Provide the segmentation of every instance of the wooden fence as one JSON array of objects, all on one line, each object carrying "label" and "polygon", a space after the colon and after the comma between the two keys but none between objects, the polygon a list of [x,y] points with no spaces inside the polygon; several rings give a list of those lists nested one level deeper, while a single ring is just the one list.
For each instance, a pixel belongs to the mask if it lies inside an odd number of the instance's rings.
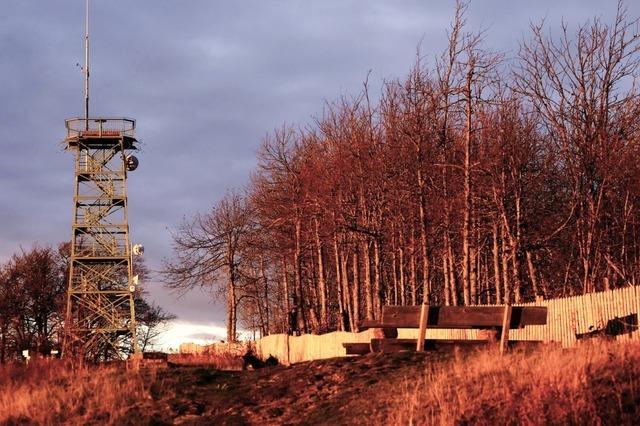
[{"label": "wooden fence", "polygon": [[277,358],[281,363],[288,364],[312,360],[346,356],[346,352],[342,344],[347,343],[361,342],[362,343],[369,342],[374,336],[373,330],[368,330],[361,333],[341,332],[335,332],[319,335],[313,335],[309,334],[298,336],[291,336],[284,334],[269,335],[257,341],[255,346],[257,354],[260,358],[265,359],[271,355]]},{"label": "wooden fence", "polygon": [[621,333],[614,337],[621,339],[640,339],[640,334],[638,330],[638,315],[640,311],[640,286],[630,286],[624,288],[564,298],[545,300],[528,304],[538,306],[546,306],[548,310],[548,323],[544,326],[532,326],[517,330],[513,330],[510,336],[515,340],[540,340],[548,342],[559,342],[564,347],[569,347],[575,344],[577,337],[606,330],[611,327],[612,321],[627,325],[627,331]]},{"label": "wooden fence", "polygon": [[[638,331],[638,315],[640,311],[640,285],[577,296],[539,301],[520,305],[523,306],[546,306],[548,310],[547,324],[526,327],[509,331],[509,340],[556,342],[565,347],[571,347],[579,337],[592,333],[605,332],[613,323],[622,324],[626,325],[624,331],[616,334],[615,338],[640,340],[640,331]],[[285,364],[347,355],[341,343],[368,342],[373,337],[372,329],[361,333],[336,332],[320,335],[289,336],[281,334],[267,336],[256,342],[256,350],[263,359],[272,355]],[[467,339],[478,339],[478,330],[454,329],[426,329],[426,338],[436,340],[441,339],[450,340]],[[417,338],[418,329],[398,329],[398,338]]]}]

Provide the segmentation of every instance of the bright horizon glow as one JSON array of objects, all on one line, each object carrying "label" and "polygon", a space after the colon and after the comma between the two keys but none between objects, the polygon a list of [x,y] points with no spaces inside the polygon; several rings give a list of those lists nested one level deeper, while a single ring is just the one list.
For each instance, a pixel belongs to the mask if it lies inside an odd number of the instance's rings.
[{"label": "bright horizon glow", "polygon": [[211,344],[222,340],[226,340],[226,326],[212,322],[208,323],[195,323],[179,320],[174,320],[164,326],[162,334],[157,338],[152,346],[153,350],[172,351],[178,351],[181,343],[194,343],[202,345]]},{"label": "bright horizon glow", "polygon": [[[165,325],[161,334],[147,350],[157,350],[167,352],[178,352],[181,344],[186,343],[193,343],[201,345],[207,345],[222,341],[226,341],[226,326],[215,322],[203,323],[196,323],[179,320],[174,320]],[[240,340],[247,340],[249,333],[245,330],[239,329]]]}]

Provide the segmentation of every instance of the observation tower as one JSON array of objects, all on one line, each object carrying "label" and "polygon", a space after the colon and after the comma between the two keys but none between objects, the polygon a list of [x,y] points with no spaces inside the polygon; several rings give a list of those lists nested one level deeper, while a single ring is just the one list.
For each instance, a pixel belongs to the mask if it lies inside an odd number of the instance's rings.
[{"label": "observation tower", "polygon": [[131,352],[138,352],[134,301],[137,279],[133,270],[133,256],[142,254],[143,246],[131,245],[129,235],[127,189],[127,174],[137,168],[138,160],[131,154],[139,148],[135,133],[135,120],[128,118],[115,118],[89,117],[89,1],[87,0],[85,31],[85,63],[82,69],[85,76],[85,117],[66,120],[66,136],[63,142],[66,150],[73,152],[75,160],[71,251],[62,357],[79,357],[91,361],[103,361],[126,358]]}]

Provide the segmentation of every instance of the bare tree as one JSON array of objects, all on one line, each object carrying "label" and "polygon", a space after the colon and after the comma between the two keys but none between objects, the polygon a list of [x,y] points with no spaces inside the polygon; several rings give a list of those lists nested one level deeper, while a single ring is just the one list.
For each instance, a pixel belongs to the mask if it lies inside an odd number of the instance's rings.
[{"label": "bare tree", "polygon": [[614,22],[608,26],[597,19],[580,27],[574,36],[565,25],[559,39],[544,35],[541,26],[533,26],[533,38],[522,45],[519,62],[501,62],[501,56],[482,48],[482,32],[468,32],[464,17],[467,3],[457,2],[446,50],[431,67],[420,54],[405,78],[384,82],[380,103],[371,103],[367,80],[361,93],[326,103],[322,116],[305,127],[284,126],[266,138],[258,154],[258,167],[248,187],[243,219],[234,261],[227,261],[227,242],[212,222],[214,213],[187,222],[176,240],[177,261],[172,272],[180,289],[217,283],[218,275],[232,277],[226,290],[231,322],[239,302],[244,324],[264,334],[290,328],[302,331],[357,330],[359,319],[379,317],[382,304],[459,304],[527,302],[541,295],[551,297],[619,286],[640,281],[640,160],[640,103],[634,85],[638,69],[638,38],[635,21],[627,21],[621,4]]},{"label": "bare tree", "polygon": [[239,270],[242,259],[242,246],[251,226],[250,216],[244,198],[237,192],[228,193],[207,215],[198,215],[191,221],[185,221],[172,236],[174,259],[165,259],[163,271],[165,284],[168,288],[179,291],[187,291],[195,287],[213,287],[222,279],[226,280],[227,326],[227,339],[235,342],[237,333],[237,309],[239,276]]},{"label": "bare tree", "polygon": [[575,207],[573,223],[576,247],[579,254],[583,292],[594,291],[597,276],[601,276],[607,249],[603,244],[605,228],[603,221],[605,212],[622,158],[633,150],[637,127],[628,121],[629,111],[637,111],[637,96],[635,85],[640,63],[640,34],[638,30],[638,20],[627,20],[628,11],[620,0],[614,22],[608,25],[597,18],[580,26],[573,35],[564,22],[560,36],[556,38],[545,35],[543,23],[532,26],[533,38],[521,44],[520,63],[515,72],[515,84],[517,89],[526,96],[537,113],[541,115],[547,132],[561,154],[563,170],[567,177]]}]

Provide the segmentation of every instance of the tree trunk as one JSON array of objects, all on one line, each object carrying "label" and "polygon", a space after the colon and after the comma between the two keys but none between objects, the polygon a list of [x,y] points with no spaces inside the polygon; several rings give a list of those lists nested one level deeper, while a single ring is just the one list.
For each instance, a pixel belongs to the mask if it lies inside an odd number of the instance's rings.
[{"label": "tree trunk", "polygon": [[340,269],[341,262],[338,247],[337,236],[334,232],[333,244],[334,248],[334,257],[335,267],[337,295],[338,301],[338,331],[343,331],[347,328],[344,321],[345,313],[345,309],[343,292],[342,277]]},{"label": "tree trunk", "polygon": [[295,283],[297,290],[297,299],[295,302],[295,308],[297,311],[297,317],[301,323],[301,328],[304,333],[308,333],[308,327],[306,313],[304,307],[305,300],[304,295],[302,277],[301,241],[301,223],[300,212],[298,212],[296,216],[295,225],[295,242],[294,257],[295,279]]},{"label": "tree trunk", "polygon": [[374,318],[380,318],[381,314],[381,308],[384,302],[382,297],[380,277],[381,264],[380,259],[380,250],[378,240],[374,238],[374,305]]},{"label": "tree trunk", "polygon": [[526,256],[529,273],[529,274],[532,284],[534,295],[536,297],[540,296],[540,292],[537,280],[535,267],[533,261],[532,257],[532,253],[528,250],[526,252]]},{"label": "tree trunk", "polygon": [[443,290],[444,294],[445,306],[451,306],[451,296],[449,280],[448,262],[447,257],[446,251],[443,251],[442,255],[443,267]]},{"label": "tree trunk", "polygon": [[465,90],[465,105],[466,117],[464,147],[464,158],[463,197],[464,201],[463,214],[462,245],[462,267],[463,297],[465,305],[471,305],[470,264],[470,231],[471,209],[471,176],[470,172],[471,138],[472,127],[471,118],[472,110],[471,87],[474,65],[470,62],[467,76]]},{"label": "tree trunk", "polygon": [[348,253],[344,253],[340,256],[341,268],[341,273],[343,289],[343,293],[348,317],[349,331],[354,331],[354,316],[352,300],[351,293],[349,288],[348,271],[347,259]]},{"label": "tree trunk", "polygon": [[515,200],[516,214],[516,233],[515,238],[512,244],[512,254],[513,276],[515,299],[515,303],[521,303],[522,297],[522,290],[520,260],[521,229],[521,220],[520,197],[519,193],[516,192]]},{"label": "tree trunk", "polygon": [[235,291],[236,291],[236,276],[235,253],[233,249],[233,244],[228,240],[227,245],[226,260],[227,264],[228,284],[228,292],[227,296],[228,302],[228,313],[227,336],[228,342],[236,342],[237,307],[237,303]]},{"label": "tree trunk", "polygon": [[235,290],[235,286],[232,279],[228,280],[227,297],[227,342],[235,342],[236,338],[236,305]]},{"label": "tree trunk", "polygon": [[502,252],[502,278],[504,289],[504,304],[511,303],[511,289],[509,281],[508,273],[509,269],[508,259],[508,255],[509,249],[506,247],[507,243],[507,238],[505,229],[504,224],[501,228]]},{"label": "tree trunk", "polygon": [[319,223],[317,217],[315,219],[314,217],[315,231],[316,252],[317,258],[318,288],[320,307],[320,327],[324,330],[326,330],[328,325],[327,302],[327,293],[324,269],[323,252],[319,232]]},{"label": "tree trunk", "polygon": [[[479,281],[483,290],[484,300],[479,303],[491,304],[491,292],[489,275],[489,260],[486,254],[482,257],[478,256],[479,260],[478,268],[482,271],[481,275],[481,279]],[[482,259],[484,262],[480,263]]]},{"label": "tree trunk", "polygon": [[284,331],[288,330],[289,326],[288,317],[290,310],[291,312],[291,307],[290,303],[291,299],[289,284],[286,263],[284,256],[282,262],[282,280],[284,292],[284,304],[285,312],[283,316],[284,326]]},{"label": "tree trunk", "polygon": [[399,288],[398,271],[397,273],[398,268],[396,255],[396,251],[395,246],[392,251],[392,273],[393,295],[393,304],[398,306],[399,296]]},{"label": "tree trunk", "polygon": [[406,306],[405,293],[405,283],[404,260],[404,250],[401,246],[399,249],[399,283],[400,303],[402,306]]},{"label": "tree trunk", "polygon": [[477,270],[478,272],[477,265],[477,253],[475,247],[471,247],[470,252],[470,278],[471,300],[471,305],[478,305],[478,287],[477,280],[478,282]]},{"label": "tree trunk", "polygon": [[312,271],[308,275],[305,288],[308,289],[306,295],[308,301],[306,305],[308,310],[307,322],[308,326],[308,332],[315,333],[315,334],[319,333],[320,324],[319,313],[319,293],[317,276],[315,268],[316,266],[312,257],[309,262],[310,264],[308,268]]},{"label": "tree trunk", "polygon": [[414,232],[412,227],[410,234],[410,239],[409,243],[411,248],[409,260],[409,277],[411,294],[411,305],[417,305],[417,295],[416,282],[417,278],[416,269],[416,252]]},{"label": "tree trunk", "polygon": [[479,268],[479,231],[475,209],[475,204],[472,199],[471,208],[472,218],[471,222],[472,228],[472,237],[469,239],[474,241],[470,248],[470,289],[471,305],[478,305],[478,290],[480,269]]},{"label": "tree trunk", "polygon": [[265,332],[261,335],[266,335],[270,334],[270,307],[268,281],[266,273],[265,263],[263,255],[260,255],[260,263],[261,273],[263,281],[263,288],[264,292],[263,294],[264,300],[257,303],[264,303],[265,319]]},{"label": "tree trunk", "polygon": [[428,302],[431,297],[430,261],[429,260],[427,246],[427,221],[425,209],[426,199],[424,192],[424,184],[422,176],[420,174],[420,183],[421,187],[420,192],[420,204],[419,208],[420,222],[420,240],[422,263],[422,285],[423,293],[422,298],[423,302]]},{"label": "tree trunk", "polygon": [[368,241],[364,240],[361,243],[361,248],[363,256],[364,272],[363,281],[365,296],[365,308],[366,310],[365,315],[366,319],[371,320],[374,316],[373,295],[372,291],[371,274],[370,246]]},{"label": "tree trunk", "polygon": [[447,255],[449,263],[449,281],[452,299],[452,303],[455,307],[459,305],[458,298],[458,292],[456,280],[455,267],[454,255],[452,246],[451,241],[447,234]]},{"label": "tree trunk", "polygon": [[352,269],[353,277],[353,327],[352,331],[358,332],[358,324],[360,320],[360,297],[359,262],[359,258],[357,248],[355,250],[354,248]]},{"label": "tree trunk", "polygon": [[515,303],[521,303],[521,291],[520,268],[520,262],[518,254],[518,245],[516,241],[511,245],[511,254],[513,273],[513,283],[514,295]]},{"label": "tree trunk", "polygon": [[498,223],[496,219],[493,224],[493,248],[492,252],[493,256],[494,281],[495,291],[495,304],[502,304],[502,297],[500,273],[500,259],[499,255],[498,234]]}]

